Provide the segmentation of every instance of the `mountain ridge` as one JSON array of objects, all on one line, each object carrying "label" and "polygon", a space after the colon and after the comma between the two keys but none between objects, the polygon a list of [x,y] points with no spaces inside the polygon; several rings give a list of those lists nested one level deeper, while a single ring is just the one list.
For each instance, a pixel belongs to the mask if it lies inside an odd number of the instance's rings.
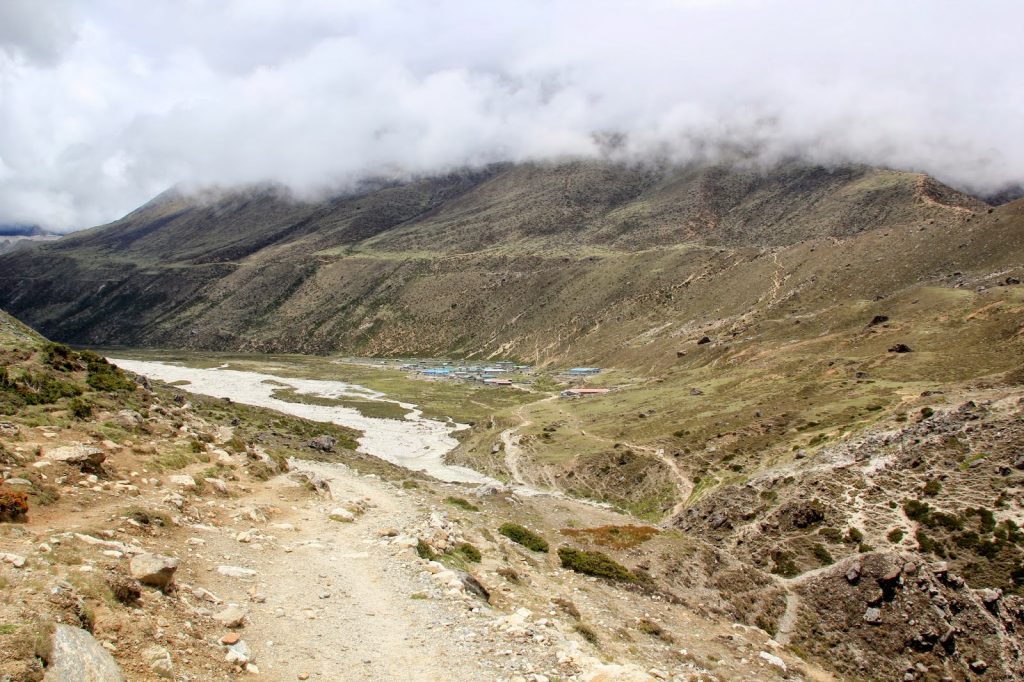
[{"label": "mountain ridge", "polygon": [[[767,171],[717,166],[665,169],[573,162],[561,164],[502,165],[406,183],[393,183],[315,203],[294,200],[275,188],[208,194],[198,199],[176,192],[164,195],[116,222],[69,236],[53,244],[0,259],[0,305],[60,340],[97,345],[169,346],[214,349],[325,352],[336,350],[367,354],[489,354],[500,351],[541,361],[566,356],[564,347],[538,355],[537,338],[513,339],[507,321],[536,319],[536,334],[560,327],[574,340],[604,319],[596,307],[627,307],[638,297],[668,295],[683,282],[711,282],[741,261],[754,261],[763,250],[793,249],[817,239],[827,250],[885,227],[909,233],[913,225],[955,232],[991,207],[922,175],[862,167],[827,168],[785,164]],[[565,315],[553,313],[554,299],[586,280],[588,301],[558,301]],[[476,333],[443,333],[436,324],[464,327],[472,319]]]}]

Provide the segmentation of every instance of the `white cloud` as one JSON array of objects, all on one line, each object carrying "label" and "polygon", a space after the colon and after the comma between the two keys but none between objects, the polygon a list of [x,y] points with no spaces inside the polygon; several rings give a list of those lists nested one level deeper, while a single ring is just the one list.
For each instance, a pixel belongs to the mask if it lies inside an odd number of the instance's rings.
[{"label": "white cloud", "polygon": [[1024,47],[1016,33],[1024,18],[1024,5],[1014,0],[965,3],[948,0],[649,0],[632,4],[602,0],[474,0],[226,1],[97,0],[66,5],[7,0],[0,9],[0,222],[36,222],[65,230],[113,220],[174,183],[228,185],[273,180],[307,193],[340,186],[366,175],[386,172],[427,173],[466,164],[601,153],[594,133],[624,133],[626,159],[663,155],[681,161],[715,155],[722,145],[758,149],[767,160],[796,153],[821,162],[858,161],[927,171],[953,183],[986,191],[1024,178]]}]

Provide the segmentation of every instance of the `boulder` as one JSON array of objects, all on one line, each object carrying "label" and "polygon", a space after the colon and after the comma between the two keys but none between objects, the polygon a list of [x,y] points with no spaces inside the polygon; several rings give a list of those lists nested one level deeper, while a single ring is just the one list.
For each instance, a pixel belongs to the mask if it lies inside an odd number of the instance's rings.
[{"label": "boulder", "polygon": [[307,443],[309,447],[326,452],[332,452],[337,442],[335,438],[329,435],[321,435],[314,438]]},{"label": "boulder", "polygon": [[168,480],[170,484],[176,487],[188,489],[193,489],[198,486],[192,476],[184,474],[171,475]]},{"label": "boulder", "polygon": [[82,444],[54,448],[46,453],[46,458],[58,462],[80,467],[98,467],[106,458],[106,452],[101,448]]},{"label": "boulder", "polygon": [[23,568],[26,563],[26,557],[12,553],[0,553],[0,562],[10,564],[16,568]]},{"label": "boulder", "polygon": [[220,478],[206,477],[203,481],[219,494],[226,495],[229,493],[228,487],[226,482]]},{"label": "boulder", "polygon": [[115,421],[124,428],[130,430],[144,423],[144,417],[137,411],[125,409],[117,412],[115,416]]},{"label": "boulder", "polygon": [[781,671],[786,672],[787,666],[783,659],[766,651],[761,651],[758,656],[768,663],[780,669]]},{"label": "boulder", "polygon": [[353,513],[346,509],[338,507],[330,511],[329,518],[332,520],[342,522],[350,522],[354,521],[356,517]]},{"label": "boulder", "polygon": [[911,348],[907,345],[902,343],[898,343],[889,348],[887,352],[894,353],[908,353],[913,352]]},{"label": "boulder", "polygon": [[174,679],[174,670],[173,661],[170,653],[166,648],[155,645],[144,650],[142,655],[149,666],[150,670],[159,677],[167,679]]},{"label": "boulder", "polygon": [[171,584],[178,565],[178,558],[145,553],[133,557],[129,565],[131,576],[144,584],[160,588],[165,588]]},{"label": "boulder", "polygon": [[52,638],[49,662],[43,682],[123,682],[125,678],[113,658],[88,631],[58,623]]}]

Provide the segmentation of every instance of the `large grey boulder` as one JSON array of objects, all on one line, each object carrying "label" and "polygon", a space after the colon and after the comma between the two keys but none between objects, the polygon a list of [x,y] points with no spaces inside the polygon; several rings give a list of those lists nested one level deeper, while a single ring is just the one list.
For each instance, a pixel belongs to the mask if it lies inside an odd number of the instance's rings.
[{"label": "large grey boulder", "polygon": [[46,458],[51,460],[81,467],[96,467],[103,463],[106,457],[105,451],[101,448],[88,445],[80,444],[54,448],[46,453]]},{"label": "large grey boulder", "polygon": [[89,632],[79,628],[58,624],[53,635],[49,663],[44,678],[44,682],[123,682],[124,678],[117,664],[113,658]]},{"label": "large grey boulder", "polygon": [[144,584],[160,588],[165,588],[171,583],[178,564],[178,558],[145,553],[134,556],[130,561],[130,575]]}]

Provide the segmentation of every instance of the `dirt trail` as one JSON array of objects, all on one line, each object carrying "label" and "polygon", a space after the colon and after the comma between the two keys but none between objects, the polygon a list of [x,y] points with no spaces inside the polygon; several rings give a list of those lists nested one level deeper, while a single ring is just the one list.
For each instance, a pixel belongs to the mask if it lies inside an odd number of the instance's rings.
[{"label": "dirt trail", "polygon": [[[293,495],[298,484],[284,476],[274,480],[247,502],[279,507],[282,497],[299,502],[272,518],[271,524],[294,524],[295,530],[277,530],[271,525],[259,530],[277,536],[276,542],[237,543],[234,533],[251,525],[247,519],[229,533],[203,534],[211,562],[242,566],[257,571],[255,582],[215,575],[211,590],[226,601],[246,605],[249,623],[242,631],[264,676],[270,679],[295,679],[301,672],[322,680],[399,679],[470,681],[482,679],[476,662],[488,654],[467,648],[467,642],[456,638],[454,630],[460,623],[477,616],[458,603],[410,598],[426,586],[408,559],[395,557],[396,549],[373,542],[379,529],[408,527],[421,514],[412,498],[398,496],[383,483],[328,465],[300,461],[297,468],[313,470],[329,480],[331,496],[336,500],[368,498],[373,507],[355,523],[341,523],[328,519],[332,501]],[[266,597],[264,603],[250,602],[250,588]]]}]

